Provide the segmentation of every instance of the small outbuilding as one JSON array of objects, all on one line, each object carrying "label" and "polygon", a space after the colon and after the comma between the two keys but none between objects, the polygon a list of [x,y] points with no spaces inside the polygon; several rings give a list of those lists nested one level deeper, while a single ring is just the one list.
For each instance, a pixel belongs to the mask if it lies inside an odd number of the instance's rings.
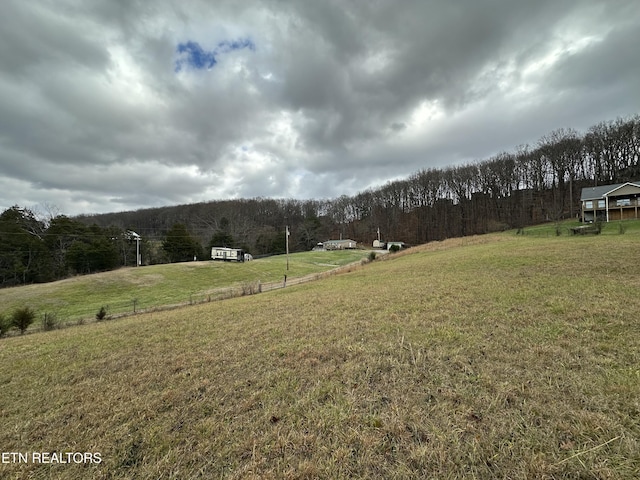
[{"label": "small outbuilding", "polygon": [[391,241],[386,243],[386,248],[387,250],[391,250],[394,245],[398,247],[398,249],[402,249],[406,248],[406,244],[404,242],[396,241]]}]

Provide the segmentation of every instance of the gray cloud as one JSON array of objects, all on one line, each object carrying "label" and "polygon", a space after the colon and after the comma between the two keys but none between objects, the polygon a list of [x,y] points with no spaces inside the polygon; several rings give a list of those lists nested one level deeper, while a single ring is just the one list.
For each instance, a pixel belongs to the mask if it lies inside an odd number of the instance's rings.
[{"label": "gray cloud", "polygon": [[[53,204],[66,214],[109,211],[228,198],[264,196],[307,198],[328,198],[348,194],[424,169],[482,159],[533,142],[559,126],[583,129],[601,121],[638,113],[640,99],[636,89],[640,68],[638,23],[640,15],[634,0],[618,1],[615,9],[594,1],[516,2],[510,0],[413,2],[327,1],[210,2],[202,0],[180,2],[60,1],[5,2],[0,20],[0,209],[19,205]],[[178,45],[190,41],[215,54],[216,63],[206,68],[176,68]],[[229,48],[229,41],[250,41],[255,48]]]}]

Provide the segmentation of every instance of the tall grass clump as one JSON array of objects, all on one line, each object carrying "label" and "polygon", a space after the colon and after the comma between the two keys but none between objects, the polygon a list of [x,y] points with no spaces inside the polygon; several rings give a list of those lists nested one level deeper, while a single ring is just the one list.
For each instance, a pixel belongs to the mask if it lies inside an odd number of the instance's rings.
[{"label": "tall grass clump", "polygon": [[0,313],[0,337],[3,337],[12,327],[12,323],[10,319],[6,316]]},{"label": "tall grass clump", "polygon": [[558,223],[556,223],[555,226],[555,235],[557,236],[561,236],[562,234],[562,228],[560,224]]},{"label": "tall grass clump", "polygon": [[618,225],[618,233],[621,235],[625,234],[627,228],[624,222],[620,221]]},{"label": "tall grass clump", "polygon": [[58,317],[55,313],[49,312],[44,312],[42,319],[42,329],[45,331],[49,331],[58,328],[60,323]]},{"label": "tall grass clump", "polygon": [[251,282],[246,282],[241,285],[242,295],[251,295],[256,294],[260,292],[260,282],[258,281],[255,281]]}]

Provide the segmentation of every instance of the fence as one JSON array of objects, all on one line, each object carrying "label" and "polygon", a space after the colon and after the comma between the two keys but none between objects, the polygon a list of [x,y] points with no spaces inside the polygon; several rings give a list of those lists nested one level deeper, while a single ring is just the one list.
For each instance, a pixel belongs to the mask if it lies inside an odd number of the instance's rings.
[{"label": "fence", "polygon": [[[302,277],[284,278],[280,281],[266,282],[254,281],[228,287],[215,289],[205,292],[193,293],[189,298],[182,302],[173,304],[153,305],[143,305],[136,299],[130,299],[107,305],[107,313],[105,320],[125,317],[140,313],[144,313],[170,310],[192,305],[217,301],[244,296],[262,293],[315,281],[335,275],[354,271],[370,261],[366,259],[358,261],[323,272],[311,274]],[[90,307],[86,312],[73,319],[56,323],[56,328],[86,323],[96,321],[96,311],[94,307]],[[52,328],[45,328],[42,323],[37,320],[28,330],[27,334]]]},{"label": "fence", "polygon": [[[220,288],[191,296],[190,301],[170,306],[166,308],[175,308],[189,304],[202,303],[261,293],[302,284],[318,280],[339,274],[353,271],[369,261],[364,259],[359,261],[323,272],[315,273],[300,277],[287,278],[280,281],[266,282],[255,281],[229,287]],[[163,309],[162,307],[153,310]]]}]

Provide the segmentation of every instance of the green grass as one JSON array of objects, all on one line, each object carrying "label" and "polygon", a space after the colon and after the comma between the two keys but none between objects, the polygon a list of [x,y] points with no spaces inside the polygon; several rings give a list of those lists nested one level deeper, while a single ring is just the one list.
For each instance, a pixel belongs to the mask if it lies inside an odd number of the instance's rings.
[{"label": "green grass", "polygon": [[304,478],[467,478],[634,479],[640,477],[640,401],[639,272],[634,263],[640,254],[639,234],[568,237],[517,236],[512,232],[437,242],[372,263],[350,273],[274,292],[38,334],[0,339],[0,444],[4,452],[101,452],[100,465],[34,465],[0,464],[0,477],[73,479]]},{"label": "green grass", "polygon": [[258,281],[265,283],[283,280],[285,274],[292,278],[329,270],[335,267],[355,262],[366,257],[367,252],[359,250],[296,253],[289,256],[289,270],[286,269],[286,255],[273,256],[244,263],[209,262],[194,262],[127,268],[109,272],[77,277],[47,284],[40,284],[14,288],[0,289],[0,312],[8,315],[17,308],[28,306],[36,310],[39,316],[47,312],[54,313],[63,321],[93,318],[101,306],[108,306],[109,314],[132,312],[134,307],[138,310],[183,303],[199,302],[207,299],[217,289]]},{"label": "green grass", "polygon": [[[554,236],[573,235],[569,228],[585,225],[577,220],[565,220],[558,222],[552,222],[524,228],[524,235],[539,236]],[[621,221],[604,222],[600,224],[602,228],[601,235],[640,234],[640,220],[623,220]]]}]

